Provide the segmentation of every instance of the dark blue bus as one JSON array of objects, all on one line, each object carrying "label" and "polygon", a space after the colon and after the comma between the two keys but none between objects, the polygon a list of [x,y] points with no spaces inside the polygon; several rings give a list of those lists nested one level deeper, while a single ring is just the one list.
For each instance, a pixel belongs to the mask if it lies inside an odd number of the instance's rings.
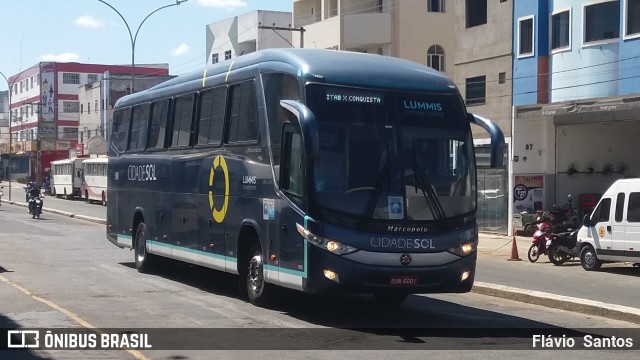
[{"label": "dark blue bus", "polygon": [[325,50],[299,49],[271,49],[248,54],[166,82],[155,87],[120,99],[115,106],[109,144],[107,238],[117,246],[135,249],[135,266],[142,272],[150,270],[161,256],[239,275],[242,290],[247,290],[251,302],[261,306],[271,297],[273,285],[309,292],[371,293],[382,302],[398,304],[412,293],[468,292],[473,286],[477,254],[477,199],[475,158],[470,123],[478,124],[490,133],[492,141],[492,165],[501,165],[505,139],[500,129],[488,120],[467,113],[458,89],[445,75],[415,63],[385,56]]}]

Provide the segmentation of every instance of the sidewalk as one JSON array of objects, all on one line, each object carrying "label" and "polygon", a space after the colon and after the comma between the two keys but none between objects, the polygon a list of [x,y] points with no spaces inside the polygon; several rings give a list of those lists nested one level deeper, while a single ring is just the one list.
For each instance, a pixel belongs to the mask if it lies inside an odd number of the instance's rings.
[{"label": "sidewalk", "polygon": [[[635,291],[640,283],[640,270],[623,264],[611,264],[611,267],[603,266],[604,271],[590,272],[583,270],[578,258],[561,266],[555,266],[550,263],[546,255],[542,255],[535,264],[531,264],[526,256],[531,243],[531,237],[515,236],[516,249],[513,248],[514,237],[503,235],[481,233],[478,248],[479,259],[477,268],[478,272],[490,266],[501,268],[502,272],[495,280],[501,284],[476,281],[471,292],[575,312],[615,319],[640,324],[640,308],[636,306],[623,306],[615,303],[626,303],[622,300],[633,299],[627,303],[637,304]],[[604,299],[618,299],[607,301],[596,301],[589,297]],[[518,287],[510,286],[516,278],[520,280],[516,282]]]}]

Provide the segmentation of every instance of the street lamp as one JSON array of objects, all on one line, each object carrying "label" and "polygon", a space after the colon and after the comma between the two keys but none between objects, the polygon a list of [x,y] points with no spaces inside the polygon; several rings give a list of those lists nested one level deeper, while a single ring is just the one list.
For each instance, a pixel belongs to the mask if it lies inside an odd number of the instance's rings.
[{"label": "street lamp", "polygon": [[118,14],[125,24],[129,33],[131,44],[131,55],[132,59],[131,66],[131,83],[130,90],[132,94],[134,91],[134,81],[135,77],[134,73],[135,65],[135,45],[137,37],[141,27],[148,18],[152,15],[160,10],[173,6],[177,6],[184,2],[186,2],[189,0],[176,0],[175,4],[171,4],[163,6],[153,11],[146,16],[139,25],[136,31],[135,35],[133,35],[128,23],[120,12],[107,2],[102,0],[97,0],[108,6]]}]

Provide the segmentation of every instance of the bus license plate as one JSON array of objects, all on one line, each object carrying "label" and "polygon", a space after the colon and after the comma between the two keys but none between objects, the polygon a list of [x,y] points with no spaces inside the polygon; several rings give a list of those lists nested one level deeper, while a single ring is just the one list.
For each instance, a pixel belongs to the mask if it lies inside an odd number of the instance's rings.
[{"label": "bus license plate", "polygon": [[390,281],[390,285],[399,286],[407,286],[418,285],[418,276],[412,275],[405,276],[403,275],[399,275],[397,276],[391,276]]}]

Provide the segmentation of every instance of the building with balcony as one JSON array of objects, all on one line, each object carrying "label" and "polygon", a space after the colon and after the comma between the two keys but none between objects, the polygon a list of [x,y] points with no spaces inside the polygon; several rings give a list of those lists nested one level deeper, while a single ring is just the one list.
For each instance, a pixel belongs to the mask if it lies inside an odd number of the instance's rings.
[{"label": "building with balcony", "polygon": [[442,0],[418,1],[365,0],[293,0],[293,18],[294,28],[304,28],[303,32],[293,32],[293,44],[304,44],[300,47],[363,52],[402,58],[430,66],[453,77],[455,40],[454,28],[455,16],[455,2]]},{"label": "building with balcony", "polygon": [[291,28],[291,12],[285,12],[258,10],[206,25],[206,44],[207,64],[212,64],[266,48],[284,48],[292,47],[292,30],[286,30]]},{"label": "building with balcony", "polygon": [[[549,208],[554,204],[564,204],[569,194],[579,200],[581,194],[601,194],[617,178],[640,176],[640,162],[633,151],[640,129],[640,46],[640,0],[565,0],[563,1],[515,2],[513,24],[513,102],[514,108],[513,131],[513,176],[520,179],[537,177],[542,188],[542,207]],[[523,196],[514,198],[514,204],[523,209],[533,207]]]},{"label": "building with balcony", "polygon": [[[78,98],[79,86],[97,81],[106,70],[121,73],[131,73],[131,66],[49,62],[41,62],[20,73],[9,78],[11,97],[11,128],[12,140],[7,153],[16,154],[12,157],[11,172],[12,179],[27,176],[41,181],[49,166],[50,161],[68,157],[70,149],[75,149],[78,139],[78,128],[80,111],[80,104]],[[168,64],[144,65],[135,67],[135,75],[168,75]]]}]

